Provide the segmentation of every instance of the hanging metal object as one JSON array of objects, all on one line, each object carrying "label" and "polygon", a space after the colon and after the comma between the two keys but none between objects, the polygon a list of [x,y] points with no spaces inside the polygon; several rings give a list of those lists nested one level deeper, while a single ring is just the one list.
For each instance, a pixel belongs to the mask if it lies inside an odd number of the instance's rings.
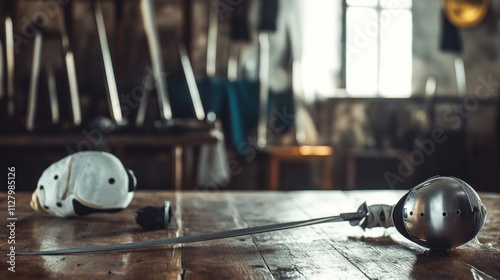
[{"label": "hanging metal object", "polygon": [[469,28],[474,27],[481,23],[484,19],[487,13],[489,6],[489,0],[444,0],[443,4],[443,8],[447,17],[452,24],[460,28]]}]

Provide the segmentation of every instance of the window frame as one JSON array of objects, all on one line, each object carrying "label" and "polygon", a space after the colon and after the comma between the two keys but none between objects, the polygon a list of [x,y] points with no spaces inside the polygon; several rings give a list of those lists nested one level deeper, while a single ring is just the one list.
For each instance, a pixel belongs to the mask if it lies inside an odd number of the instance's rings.
[{"label": "window frame", "polygon": [[[412,81],[410,77],[410,91],[408,96],[385,96],[381,94],[380,86],[381,82],[380,78],[381,76],[381,41],[381,15],[383,11],[397,10],[397,9],[409,11],[413,20],[413,0],[409,0],[409,5],[401,7],[383,7],[381,2],[384,0],[372,0],[377,3],[374,5],[350,5],[346,2],[350,0],[342,0],[342,19],[341,40],[342,44],[341,51],[341,55],[340,86],[345,89],[348,97],[358,97],[358,96],[353,96],[347,89],[347,59],[348,55],[347,38],[347,12],[350,7],[357,8],[369,8],[375,10],[377,17],[377,57],[376,90],[373,95],[366,95],[362,94],[358,98],[409,98],[412,94]],[[413,39],[413,26],[411,32]],[[411,51],[413,58],[413,45]],[[412,76],[411,71],[410,76]]]}]

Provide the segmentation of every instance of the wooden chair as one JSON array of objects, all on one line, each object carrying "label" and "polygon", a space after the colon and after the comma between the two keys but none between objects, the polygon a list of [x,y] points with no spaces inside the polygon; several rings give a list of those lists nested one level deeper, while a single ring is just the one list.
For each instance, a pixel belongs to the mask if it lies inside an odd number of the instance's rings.
[{"label": "wooden chair", "polygon": [[313,146],[304,145],[300,146],[283,146],[267,147],[264,151],[268,156],[267,162],[268,164],[268,172],[267,177],[270,190],[279,190],[280,174],[280,163],[283,161],[309,161],[320,160],[322,165],[322,189],[329,190],[327,189],[332,189],[332,179],[331,175],[332,169],[332,162],[333,148],[329,146]]}]

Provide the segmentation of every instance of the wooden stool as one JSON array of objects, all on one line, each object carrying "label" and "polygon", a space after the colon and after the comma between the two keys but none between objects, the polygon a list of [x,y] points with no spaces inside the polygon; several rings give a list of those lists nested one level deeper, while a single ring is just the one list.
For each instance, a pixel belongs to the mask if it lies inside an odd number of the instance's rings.
[{"label": "wooden stool", "polygon": [[269,156],[268,162],[269,166],[268,170],[269,188],[272,190],[279,190],[280,161],[302,161],[307,160],[307,161],[320,159],[322,163],[322,170],[323,174],[322,185],[322,189],[329,190],[327,189],[332,189],[332,177],[331,179],[332,165],[331,157],[333,154],[333,148],[329,146],[309,146],[305,145],[301,146],[284,146],[268,147],[264,150]]}]

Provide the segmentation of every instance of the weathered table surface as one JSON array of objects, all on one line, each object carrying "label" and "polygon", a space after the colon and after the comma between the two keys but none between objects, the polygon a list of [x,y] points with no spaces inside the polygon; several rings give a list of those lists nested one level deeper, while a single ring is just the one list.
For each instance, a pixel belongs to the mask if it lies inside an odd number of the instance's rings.
[{"label": "weathered table surface", "polygon": [[[360,228],[349,226],[346,222],[320,225],[213,241],[126,251],[103,252],[60,256],[15,256],[15,274],[8,271],[7,257],[8,251],[6,226],[1,226],[1,246],[2,250],[0,279],[66,279],[71,278],[92,279],[106,277],[137,279],[244,279],[300,278],[313,279],[445,279],[500,279],[500,194],[481,194],[482,199],[489,211],[487,222],[478,239],[449,253],[428,251],[406,240],[394,229],[372,229],[365,232]],[[370,204],[381,203],[394,204],[404,193],[399,191],[307,191],[285,192],[208,192],[138,192],[129,208],[121,212],[113,214],[96,214],[81,218],[67,219],[45,216],[30,210],[29,203],[31,193],[16,193],[16,208],[15,249],[17,253],[29,251],[129,242],[196,234],[333,215],[354,211],[365,199]],[[145,232],[134,223],[134,211],[148,205],[162,205],[164,200],[169,200],[173,203],[174,217],[168,229]],[[0,196],[2,208],[0,219],[7,224],[7,198],[5,193]]]}]

